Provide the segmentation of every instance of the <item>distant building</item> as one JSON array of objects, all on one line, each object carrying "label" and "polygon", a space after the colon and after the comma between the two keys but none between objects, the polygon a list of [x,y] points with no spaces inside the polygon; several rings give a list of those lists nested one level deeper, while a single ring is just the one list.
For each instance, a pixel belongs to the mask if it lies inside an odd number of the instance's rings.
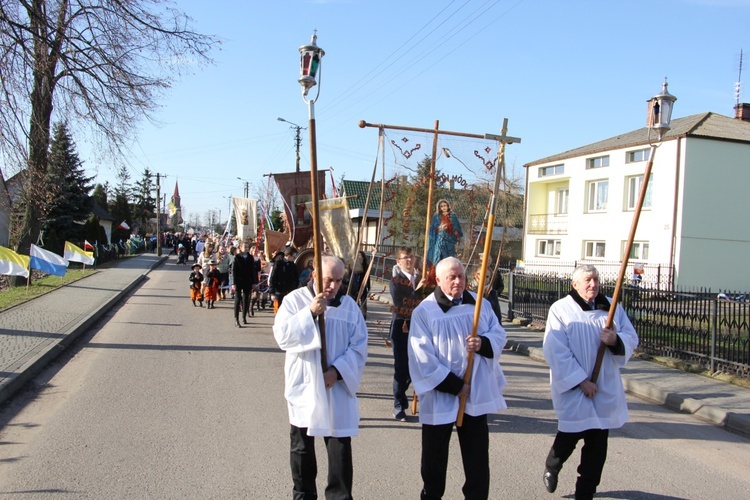
[{"label": "distant building", "polygon": [[[629,261],[664,271],[662,284],[667,270],[674,269],[673,283],[682,286],[701,286],[734,290],[750,290],[750,226],[744,222],[750,183],[750,104],[738,104],[734,118],[710,112],[674,119],[655,155],[651,176]],[[595,264],[618,263],[622,261],[650,150],[647,127],[544,158],[526,164],[526,213],[523,250],[526,271],[536,268],[551,273],[556,265],[569,275],[571,263],[584,261]]]},{"label": "distant building", "polygon": [[175,187],[168,209],[168,213],[169,215],[167,223],[168,226],[178,231],[182,228],[181,224],[184,222],[182,216],[181,201],[177,180],[175,183]]},{"label": "distant building", "polygon": [[92,199],[92,214],[99,218],[100,226],[104,228],[106,234],[107,240],[106,242],[97,242],[101,244],[108,245],[111,241],[111,237],[113,224],[115,220],[113,216],[103,207],[102,207]]}]

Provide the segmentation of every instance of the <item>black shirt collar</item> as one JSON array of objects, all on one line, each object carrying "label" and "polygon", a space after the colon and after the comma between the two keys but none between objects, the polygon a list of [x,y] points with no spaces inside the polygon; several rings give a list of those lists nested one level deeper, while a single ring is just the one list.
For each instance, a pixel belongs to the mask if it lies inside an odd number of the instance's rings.
[{"label": "black shirt collar", "polygon": [[[336,307],[340,306],[342,297],[345,293],[343,285],[341,286],[333,300],[327,301],[327,306]],[[317,295],[314,284],[314,278],[308,282],[306,286],[313,297]]]},{"label": "black shirt collar", "polygon": [[609,311],[610,307],[610,303],[606,296],[600,292],[595,298],[594,303],[595,306],[593,310],[588,303],[582,298],[575,289],[571,289],[569,294],[581,308],[583,311],[598,310]]},{"label": "black shirt collar", "polygon": [[[454,306],[452,300],[447,297],[438,286],[434,291],[434,295],[437,303],[444,313],[447,313],[450,308]],[[463,304],[476,304],[474,297],[465,289],[461,298]]]}]

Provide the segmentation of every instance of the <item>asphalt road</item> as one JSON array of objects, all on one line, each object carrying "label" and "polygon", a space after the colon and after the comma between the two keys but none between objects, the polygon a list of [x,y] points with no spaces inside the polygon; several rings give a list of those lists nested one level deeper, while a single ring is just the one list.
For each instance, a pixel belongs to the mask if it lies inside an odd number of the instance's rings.
[{"label": "asphalt road", "polygon": [[[258,312],[248,328],[234,329],[230,302],[218,302],[215,311],[193,307],[188,298],[186,268],[168,264],[152,272],[144,283],[23,391],[0,409],[0,499],[77,498],[289,499],[291,488],[288,460],[288,421],[282,393],[284,356],[274,342],[271,330],[273,315],[269,310]],[[631,422],[611,434],[609,456],[598,498],[629,499],[733,499],[750,497],[750,441],[688,416],[630,397]],[[561,473],[558,491],[550,496],[541,484],[543,462],[557,427],[551,406],[546,366],[521,355],[508,353],[501,359],[509,381],[506,394],[510,410],[491,417],[491,499],[573,498],[577,452]],[[370,340],[368,361],[360,391],[361,415],[360,436],[354,439],[355,497],[364,499],[417,498],[422,484],[419,475],[420,428],[414,416],[408,424],[394,421],[391,415],[391,354],[381,338],[386,335],[389,313],[381,303],[369,303]],[[462,472],[458,447],[454,438],[445,499],[461,498]],[[319,488],[322,494],[326,470],[324,450],[318,442]]]}]

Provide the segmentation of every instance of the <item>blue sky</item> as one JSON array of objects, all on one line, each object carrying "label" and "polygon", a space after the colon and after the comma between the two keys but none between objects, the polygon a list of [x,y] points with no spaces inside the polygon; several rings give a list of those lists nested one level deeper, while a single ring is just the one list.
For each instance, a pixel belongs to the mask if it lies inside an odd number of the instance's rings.
[{"label": "blue sky", "polygon": [[[264,191],[266,173],[295,170],[294,131],[277,116],[307,127],[308,109],[300,97],[298,47],[309,42],[313,29],[318,29],[318,45],[325,50],[320,81],[320,96],[315,106],[319,170],[333,166],[335,179],[370,180],[377,151],[377,129],[359,129],[357,121],[429,128],[439,119],[441,129],[482,134],[499,133],[503,118],[509,118],[509,134],[524,141],[506,148],[508,171],[522,177],[524,163],[645,126],[645,101],[659,92],[665,75],[677,100],[673,118],[709,111],[733,116],[741,48],[745,55],[743,81],[750,77],[750,36],[745,25],[750,16],[750,0],[302,0],[249,1],[239,0],[178,0],[178,6],[194,19],[196,29],[223,39],[212,66],[201,68],[176,82],[155,118],[159,125],[144,123],[128,162],[135,181],[147,167],[166,176],[162,188],[170,196],[178,179],[185,215],[219,209],[226,220],[229,195],[242,195],[243,184],[237,177],[251,181],[250,195]],[[114,170],[81,155],[90,171],[98,173],[97,182],[114,181]],[[302,170],[309,170],[309,135],[302,131]],[[740,101],[750,103],[750,89],[741,93]]]}]

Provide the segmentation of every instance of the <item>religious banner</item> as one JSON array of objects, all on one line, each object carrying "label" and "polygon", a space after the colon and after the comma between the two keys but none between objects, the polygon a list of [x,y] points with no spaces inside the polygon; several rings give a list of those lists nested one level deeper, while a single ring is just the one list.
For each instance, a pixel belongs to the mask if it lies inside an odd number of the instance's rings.
[{"label": "religious banner", "polygon": [[276,251],[283,251],[286,243],[289,241],[290,235],[287,233],[269,230],[265,230],[265,234],[264,251],[267,257],[271,258]]},{"label": "religious banner", "polygon": [[[289,223],[294,245],[299,248],[305,245],[312,235],[312,215],[306,208],[306,203],[312,201],[311,190],[311,176],[309,172],[298,172],[275,174],[273,176],[284,202],[286,219]],[[325,196],[325,171],[318,171],[318,185],[321,199]]]},{"label": "religious banner", "polygon": [[257,200],[245,198],[232,197],[232,200],[237,227],[237,235],[240,241],[252,240],[256,237],[257,214]]},{"label": "religious banner", "polygon": [[[344,260],[348,265],[353,266],[356,252],[356,236],[350,216],[347,199],[342,197],[323,200],[319,200],[319,206],[320,230],[332,254],[337,256]],[[312,202],[307,202],[307,209],[311,210]]]}]

